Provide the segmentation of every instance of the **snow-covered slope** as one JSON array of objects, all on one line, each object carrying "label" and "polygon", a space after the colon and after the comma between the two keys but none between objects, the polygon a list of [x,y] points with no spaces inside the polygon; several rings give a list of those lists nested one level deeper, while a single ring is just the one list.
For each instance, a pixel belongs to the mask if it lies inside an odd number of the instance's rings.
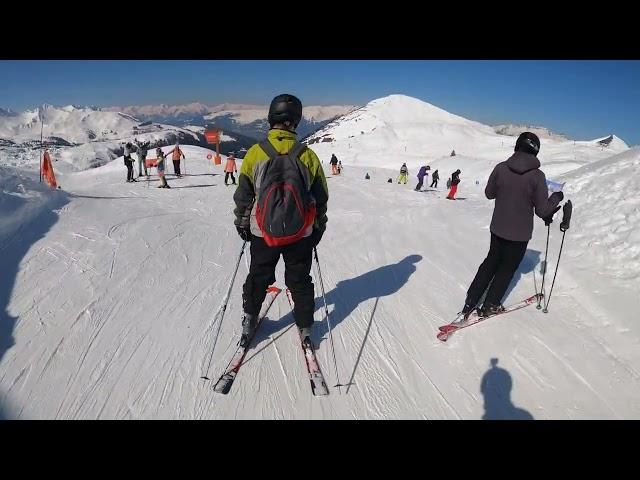
[{"label": "snow-covered slope", "polygon": [[[1,201],[63,194],[67,204],[46,206],[37,221],[2,224],[12,240],[0,240],[0,408],[10,418],[275,418],[279,419],[532,418],[539,419],[640,418],[640,330],[637,293],[616,287],[633,279],[638,228],[636,200],[640,189],[630,173],[639,166],[637,149],[566,177],[568,197],[574,199],[575,211],[548,314],[532,307],[492,319],[457,334],[444,344],[436,340],[437,327],[451,319],[462,305],[466,290],[488,248],[492,203],[482,196],[483,187],[462,179],[457,202],[445,200],[443,188],[417,193],[411,185],[385,183],[397,170],[347,165],[342,176],[328,178],[330,193],[327,231],[318,249],[335,344],[339,380],[347,386],[338,394],[317,272],[312,271],[316,287],[315,342],[331,394],[324,398],[313,398],[287,300],[278,297],[228,396],[215,394],[201,376],[217,377],[240,337],[241,291],[249,260],[244,256],[222,325],[212,323],[227,288],[240,247],[232,215],[234,187],[224,187],[222,169],[205,159],[210,150],[185,146],[187,175],[180,180],[168,175],[171,190],[157,189],[157,177],[127,185],[121,157],[100,168],[58,176],[67,193],[40,191],[36,173],[27,184],[17,177],[30,174],[3,169],[0,173]],[[533,293],[538,286],[547,230],[539,220],[525,257],[505,301],[509,304]],[[548,275],[553,275],[560,238],[557,221],[552,224]],[[14,205],[0,202],[3,215],[22,215]],[[209,371],[206,367],[217,327],[220,333]],[[606,247],[622,261],[599,258]],[[285,286],[281,264],[276,271],[277,284]],[[610,232],[629,245],[608,243]],[[611,204],[610,212],[588,209]]]},{"label": "snow-covered slope", "polygon": [[0,165],[0,245],[4,245],[7,240],[33,221],[44,211],[51,208],[59,203],[60,199],[64,197],[65,193],[61,191],[53,191],[44,183],[40,182],[37,174],[32,173],[21,170]]},{"label": "snow-covered slope", "polygon": [[[398,169],[405,161],[413,177],[421,165],[430,165],[443,170],[447,175],[459,168],[468,179],[485,181],[495,164],[508,158],[513,152],[516,137],[496,133],[492,127],[460,117],[420,100],[402,95],[392,95],[371,102],[365,106],[331,122],[306,140],[325,160],[335,153],[345,165],[380,167]],[[606,147],[599,144],[598,140],[588,141],[562,141],[544,138],[539,156],[544,171],[552,178],[588,163],[627,150],[628,146],[614,135],[614,140]],[[455,158],[450,156],[453,150],[456,154]]]},{"label": "snow-covered slope", "polygon": [[585,263],[597,265],[602,277],[621,280],[633,291],[640,292],[640,175],[640,148],[636,147],[615,156],[588,164],[561,177],[562,181],[566,182],[565,193],[574,199],[575,205],[574,223],[579,226],[573,231],[572,240],[576,244],[572,249],[570,255]]}]

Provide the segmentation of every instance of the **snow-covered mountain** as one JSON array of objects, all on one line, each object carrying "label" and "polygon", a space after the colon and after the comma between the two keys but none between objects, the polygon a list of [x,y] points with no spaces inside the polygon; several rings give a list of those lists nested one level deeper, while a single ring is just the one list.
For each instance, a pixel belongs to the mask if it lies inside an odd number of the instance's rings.
[{"label": "snow-covered mountain", "polygon": [[59,138],[70,143],[84,143],[92,141],[103,141],[117,139],[128,133],[131,135],[140,122],[131,116],[115,112],[103,112],[92,108],[68,106],[59,108],[49,105],[45,105],[37,109],[30,110],[17,114],[0,116],[0,137],[10,139],[15,142],[22,142],[39,140],[43,122],[46,128],[43,133],[45,137]]},{"label": "snow-covered mountain", "polygon": [[[487,177],[495,164],[506,159],[513,151],[517,137],[497,133],[493,127],[455,115],[421,100],[403,95],[392,95],[374,101],[331,122],[307,138],[306,142],[326,160],[334,152],[345,165],[380,167],[398,169],[402,163],[406,162],[411,174],[415,174],[421,165],[430,164],[432,168],[442,168],[446,176],[459,167],[468,179],[482,180]],[[628,145],[613,135],[607,146],[600,143],[601,139],[590,141],[576,141],[551,138],[547,135],[541,139],[542,146],[539,156],[545,172],[552,176],[557,176],[592,161],[628,150]]]},{"label": "snow-covered mountain", "polygon": [[[226,103],[215,105],[207,105],[198,102],[182,105],[115,106],[103,108],[104,111],[121,112],[143,120],[148,120],[182,126],[190,124],[198,126],[210,125],[235,132],[256,139],[264,137],[268,129],[267,117],[268,111],[268,105],[258,105]],[[303,111],[303,119],[298,128],[298,132],[301,136],[305,136],[323,126],[329,121],[350,111],[356,107],[347,106],[304,106]]]},{"label": "snow-covered mountain", "polygon": [[50,105],[45,105],[40,108],[19,113],[5,111],[0,116],[0,155],[4,164],[37,164],[40,153],[40,137],[42,132],[45,144],[52,152],[54,159],[66,161],[68,169],[81,170],[102,165],[122,154],[124,142],[135,140],[149,141],[152,147],[173,143],[177,140],[189,144],[201,144],[205,142],[203,134],[175,126],[146,122],[142,123],[130,115],[117,112],[107,112],[96,108],[68,106],[58,108]]},{"label": "snow-covered mountain", "polygon": [[517,137],[523,132],[528,131],[536,134],[541,139],[568,140],[568,138],[564,135],[553,132],[546,127],[518,124],[505,124],[493,126],[496,133],[503,135],[513,136]]}]

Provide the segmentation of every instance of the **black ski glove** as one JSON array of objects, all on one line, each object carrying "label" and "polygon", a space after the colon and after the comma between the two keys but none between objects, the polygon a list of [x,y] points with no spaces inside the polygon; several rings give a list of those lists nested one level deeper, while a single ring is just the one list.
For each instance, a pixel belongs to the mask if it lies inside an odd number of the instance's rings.
[{"label": "black ski glove", "polygon": [[319,229],[314,228],[311,235],[311,240],[314,247],[316,247],[320,242],[323,235],[324,231],[320,231]]},{"label": "black ski glove", "polygon": [[564,195],[562,191],[558,191],[551,194],[551,195],[549,198],[550,201],[557,199],[557,203],[559,203],[564,199]]},{"label": "black ski glove", "polygon": [[[543,219],[546,226],[549,226],[553,221],[553,217],[556,212],[562,207],[558,206],[557,206],[551,214],[547,217]],[[555,192],[560,194],[563,192]]]},{"label": "black ski glove", "polygon": [[244,240],[248,242],[252,241],[251,240],[251,236],[250,227],[238,226],[236,226],[237,231],[240,237]]}]

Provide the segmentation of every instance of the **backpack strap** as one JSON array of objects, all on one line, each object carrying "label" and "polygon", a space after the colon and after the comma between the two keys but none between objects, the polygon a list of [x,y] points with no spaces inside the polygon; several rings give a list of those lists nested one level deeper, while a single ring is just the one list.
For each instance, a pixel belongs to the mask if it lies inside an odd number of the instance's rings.
[{"label": "backpack strap", "polygon": [[[270,159],[273,159],[280,155],[273,146],[269,140],[264,141],[259,143],[259,146],[263,149]],[[297,141],[296,141],[292,147],[286,155],[288,155],[292,158],[297,159],[304,151],[307,147],[303,144]]]},{"label": "backpack strap", "polygon": [[274,159],[280,155],[275,149],[269,140],[268,139],[261,142],[260,141],[259,145],[272,161]]},{"label": "backpack strap", "polygon": [[307,147],[303,144],[297,141],[296,141],[289,152],[288,153],[289,156],[294,159],[299,159],[300,155],[305,151]]}]

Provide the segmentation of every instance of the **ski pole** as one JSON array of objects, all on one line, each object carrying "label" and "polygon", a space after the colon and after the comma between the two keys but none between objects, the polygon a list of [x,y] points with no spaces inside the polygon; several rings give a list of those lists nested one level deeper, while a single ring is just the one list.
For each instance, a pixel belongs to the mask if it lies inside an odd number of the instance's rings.
[{"label": "ski pole", "polygon": [[42,182],[42,173],[43,153],[43,124],[44,126],[43,120],[41,117],[41,112],[39,108],[38,112],[39,118],[41,122],[41,133],[40,154],[40,169],[39,167],[40,173],[40,182]]},{"label": "ski pole", "polygon": [[563,245],[566,233],[570,226],[570,221],[572,213],[572,204],[570,200],[568,200],[563,207],[563,218],[560,225],[560,229],[563,233],[562,239],[555,271],[549,295],[547,298],[545,306],[543,310],[544,313],[548,313],[548,307],[555,282],[563,247]]},{"label": "ski pole", "polygon": [[223,303],[217,313],[214,320],[214,325],[216,320],[220,315],[220,320],[209,359],[206,370],[204,375],[200,377],[205,380],[209,380],[208,373],[215,348],[217,341],[221,328],[225,312],[227,307],[231,292],[236,276],[242,256],[244,252],[247,241],[243,240],[240,252],[238,256],[233,274],[226,294],[224,298]]},{"label": "ski pole", "polygon": [[314,247],[314,255],[318,272],[318,277],[320,281],[321,289],[325,311],[325,313],[327,320],[329,335],[332,351],[333,360],[335,373],[337,382],[339,382],[334,386],[337,386],[341,395],[341,388],[339,387],[343,386],[340,382],[337,367],[334,344],[333,340],[332,331],[333,330],[330,322],[330,318],[326,300],[325,294],[318,256],[316,247]]},{"label": "ski pole", "polygon": [[540,294],[538,298],[538,303],[536,307],[538,310],[542,308],[541,305],[542,299],[544,295],[544,289],[545,277],[547,269],[547,262],[548,250],[550,230],[550,224],[548,224],[547,227],[548,228],[547,235],[545,253],[544,264],[544,268],[542,274],[542,280]]}]

